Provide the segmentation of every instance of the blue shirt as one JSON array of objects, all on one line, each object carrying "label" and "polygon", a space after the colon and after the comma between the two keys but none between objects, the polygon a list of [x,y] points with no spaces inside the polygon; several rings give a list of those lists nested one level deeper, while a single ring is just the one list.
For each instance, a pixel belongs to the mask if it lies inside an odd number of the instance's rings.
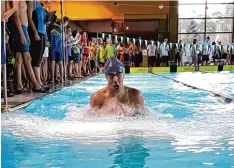
[{"label": "blue shirt", "polygon": [[33,20],[38,32],[44,34],[45,36],[46,32],[46,12],[44,8],[36,1],[33,2],[35,2],[34,5],[33,18]]},{"label": "blue shirt", "polygon": [[50,35],[51,49],[61,49],[62,47],[62,27],[60,25],[56,24],[52,24],[50,28],[50,33],[49,31]]}]

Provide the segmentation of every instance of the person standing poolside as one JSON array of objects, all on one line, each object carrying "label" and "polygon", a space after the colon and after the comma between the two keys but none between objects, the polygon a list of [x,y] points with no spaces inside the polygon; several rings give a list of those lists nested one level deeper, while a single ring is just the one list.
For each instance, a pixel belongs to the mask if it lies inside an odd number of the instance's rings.
[{"label": "person standing poolside", "polygon": [[116,57],[115,51],[115,47],[112,43],[112,40],[110,39],[109,38],[108,43],[106,46],[105,50],[105,54],[107,59],[112,57]]},{"label": "person standing poolside", "polygon": [[41,81],[40,75],[41,63],[45,49],[46,45],[46,12],[42,5],[38,1],[34,0],[35,1],[28,1],[27,6],[28,10],[27,8],[29,27],[29,36],[31,41],[30,48],[30,54],[32,58],[32,65],[35,76],[37,80],[40,85],[44,85],[43,84]]},{"label": "person standing poolside", "polygon": [[104,67],[105,61],[104,47],[103,43],[101,43],[98,50],[99,61],[99,65],[100,67]]},{"label": "person standing poolside", "polygon": [[204,65],[205,62],[205,65],[208,65],[210,53],[211,53],[211,46],[210,37],[209,36],[205,39],[207,40],[203,43],[202,52],[203,56],[202,54],[202,64]]},{"label": "person standing poolside", "polygon": [[50,51],[52,63],[51,64],[51,79],[50,83],[54,83],[55,81],[55,73],[57,74],[57,72],[55,72],[56,67],[56,62],[58,62],[60,70],[61,82],[63,82],[63,66],[62,62],[64,58],[63,59],[62,40],[62,26],[56,23],[57,19],[57,18],[55,15],[51,23],[49,33],[51,47],[50,45]]},{"label": "person standing poolside", "polygon": [[161,66],[168,66],[169,56],[170,44],[169,46],[168,40],[169,39],[165,38],[163,43],[160,45],[161,55]]},{"label": "person standing poolside", "polygon": [[40,83],[39,84],[34,74],[33,69],[31,63],[31,57],[29,52],[30,38],[29,40],[28,29],[28,23],[27,10],[27,6],[26,2],[22,0],[22,1],[19,2],[19,7],[14,14],[14,20],[16,28],[16,30],[14,33],[16,57],[16,61],[17,81],[17,93],[22,93],[24,89],[23,88],[21,78],[21,67],[22,61],[23,61],[29,80],[33,85],[33,89],[31,89],[35,92],[46,92],[50,89],[48,88],[43,88]]},{"label": "person standing poolside", "polygon": [[104,88],[98,91],[91,96],[90,102],[91,110],[90,115],[110,115],[127,116],[131,117],[140,114],[144,109],[144,99],[140,91],[134,88],[131,88],[123,85],[124,74],[123,73],[123,66],[121,62],[115,57],[112,57],[106,61],[104,68],[104,72],[108,85]]},{"label": "person standing poolside", "polygon": [[156,60],[157,48],[155,44],[154,45],[152,40],[147,47],[148,61],[148,67],[154,67],[154,66],[156,62]]}]

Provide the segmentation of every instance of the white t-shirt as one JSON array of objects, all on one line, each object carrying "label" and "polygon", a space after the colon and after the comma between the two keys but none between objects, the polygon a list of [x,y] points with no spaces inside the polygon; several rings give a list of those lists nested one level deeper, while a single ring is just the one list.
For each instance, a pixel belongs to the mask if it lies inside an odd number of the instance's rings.
[{"label": "white t-shirt", "polygon": [[168,56],[169,46],[169,44],[165,42],[163,42],[160,46],[162,56]]},{"label": "white t-shirt", "polygon": [[156,49],[157,49],[156,45],[149,44],[147,47],[148,52],[148,56],[156,56]]}]

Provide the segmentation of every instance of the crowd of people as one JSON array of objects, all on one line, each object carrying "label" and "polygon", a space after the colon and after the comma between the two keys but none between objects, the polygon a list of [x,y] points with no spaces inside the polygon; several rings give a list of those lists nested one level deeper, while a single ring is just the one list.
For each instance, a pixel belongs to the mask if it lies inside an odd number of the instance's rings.
[{"label": "crowd of people", "polygon": [[197,40],[194,39],[193,45],[183,45],[181,39],[177,45],[169,45],[167,37],[162,43],[157,43],[150,41],[148,45],[144,40],[136,40],[136,43],[132,38],[128,41],[117,39],[107,38],[103,39],[93,40],[87,36],[87,32],[73,29],[69,26],[69,17],[64,17],[59,20],[54,13],[46,11],[42,3],[35,1],[1,1],[1,8],[2,13],[1,22],[2,39],[1,44],[2,48],[1,57],[1,65],[7,64],[8,96],[29,92],[49,92],[50,88],[50,84],[59,83],[63,83],[65,79],[71,80],[77,78],[81,79],[87,76],[91,76],[95,73],[102,72],[105,63],[109,58],[116,57],[125,65],[133,67],[143,67],[143,57],[147,56],[147,66],[151,67],[158,66],[168,66],[169,61],[172,61],[170,56],[174,55],[173,59],[179,66],[184,65],[203,64],[208,65],[212,60],[215,64],[217,59],[226,59],[228,64],[234,64],[234,51],[232,46],[226,49],[220,47],[220,44],[210,43],[210,39],[208,36],[206,41],[202,45],[202,47],[198,47]]}]

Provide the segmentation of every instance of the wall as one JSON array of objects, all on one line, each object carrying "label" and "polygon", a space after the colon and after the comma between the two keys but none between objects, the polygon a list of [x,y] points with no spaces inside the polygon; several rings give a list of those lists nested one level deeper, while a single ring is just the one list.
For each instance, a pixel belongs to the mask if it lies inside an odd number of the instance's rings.
[{"label": "wall", "polygon": [[[130,20],[125,21],[125,26],[129,27],[129,30],[125,30],[126,32],[130,31],[133,33],[155,32],[167,32],[167,20],[163,20],[161,19],[159,20],[142,20],[136,21],[138,20],[134,20],[128,21]],[[111,33],[112,31],[111,22],[113,21],[109,20],[102,20],[98,21],[71,21],[69,24],[75,29],[81,30],[79,29],[85,30],[89,32],[107,32]],[[118,27],[116,26],[117,27],[117,31],[118,31]]]}]

